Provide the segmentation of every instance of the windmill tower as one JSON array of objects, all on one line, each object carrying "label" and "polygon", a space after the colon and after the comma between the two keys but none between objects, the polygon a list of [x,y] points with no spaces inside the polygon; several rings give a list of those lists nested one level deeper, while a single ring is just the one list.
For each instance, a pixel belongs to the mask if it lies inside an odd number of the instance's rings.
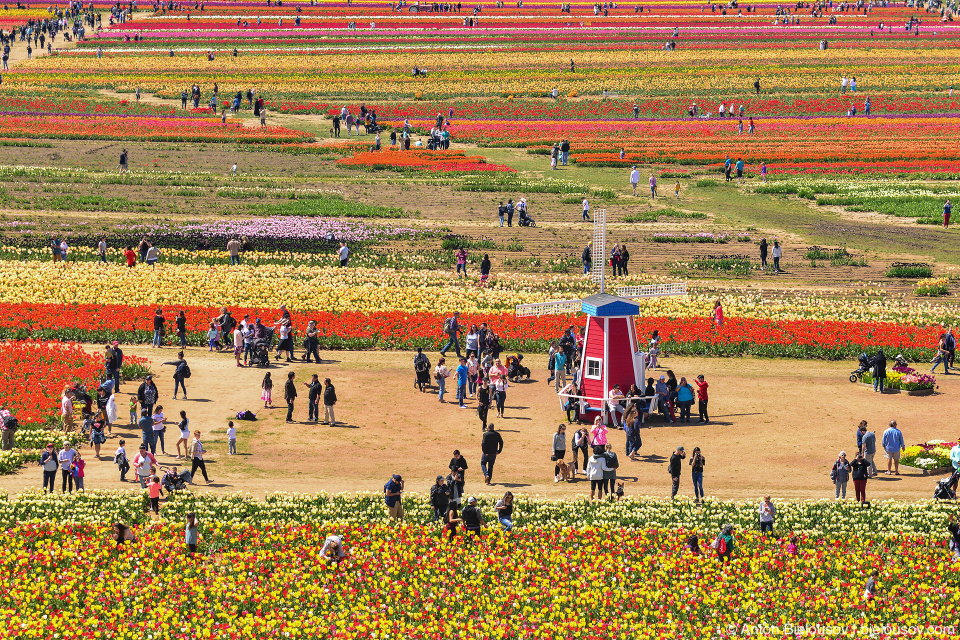
[{"label": "windmill tower", "polygon": [[587,317],[582,356],[580,382],[580,398],[591,407],[584,413],[578,411],[578,417],[590,421],[598,414],[606,421],[607,406],[606,401],[615,384],[625,393],[633,383],[643,390],[645,384],[647,357],[637,337],[635,318],[639,313],[639,305],[633,301],[640,298],[686,295],[686,283],[676,283],[622,287],[617,289],[617,296],[605,293],[606,241],[605,210],[597,210],[594,219],[591,277],[599,286],[599,292],[579,300],[568,300],[518,305],[516,312],[517,317],[585,313]]}]

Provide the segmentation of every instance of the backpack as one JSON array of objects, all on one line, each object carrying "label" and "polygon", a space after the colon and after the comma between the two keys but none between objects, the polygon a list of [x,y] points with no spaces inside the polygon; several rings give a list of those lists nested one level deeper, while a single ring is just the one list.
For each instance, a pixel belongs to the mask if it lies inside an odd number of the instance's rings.
[{"label": "backpack", "polygon": [[718,538],[716,549],[719,555],[724,555],[727,551],[727,544],[724,538],[722,536]]},{"label": "backpack", "polygon": [[837,480],[837,463],[835,463],[832,468],[830,472],[830,477],[831,481],[835,483]]},{"label": "backpack", "polygon": [[11,416],[4,416],[2,422],[2,429],[6,431],[15,432],[19,429],[19,424],[18,420],[15,416],[9,415]]},{"label": "backpack", "polygon": [[250,421],[256,421],[256,415],[249,410],[245,410],[237,413],[237,419],[241,420]]},{"label": "backpack", "polygon": [[418,372],[424,372],[428,370],[429,366],[429,360],[425,357],[418,357],[415,362],[415,370]]},{"label": "backpack", "polygon": [[178,367],[178,372],[183,379],[191,378],[192,373],[189,367],[185,362]]},{"label": "backpack", "polygon": [[452,330],[453,319],[454,318],[450,317],[445,319],[443,323],[442,330],[444,334],[450,334]]},{"label": "backpack", "polygon": [[154,404],[157,400],[157,396],[156,387],[147,385],[144,389],[143,396],[143,404],[150,405]]}]

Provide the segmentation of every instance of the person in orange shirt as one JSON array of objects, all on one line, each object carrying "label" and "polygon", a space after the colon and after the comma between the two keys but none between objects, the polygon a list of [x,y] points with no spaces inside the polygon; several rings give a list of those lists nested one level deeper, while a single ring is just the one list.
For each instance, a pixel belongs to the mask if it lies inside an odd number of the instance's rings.
[{"label": "person in orange shirt", "polygon": [[159,515],[159,499],[163,492],[159,477],[155,475],[148,481],[147,486],[151,503],[151,507],[155,514]]}]

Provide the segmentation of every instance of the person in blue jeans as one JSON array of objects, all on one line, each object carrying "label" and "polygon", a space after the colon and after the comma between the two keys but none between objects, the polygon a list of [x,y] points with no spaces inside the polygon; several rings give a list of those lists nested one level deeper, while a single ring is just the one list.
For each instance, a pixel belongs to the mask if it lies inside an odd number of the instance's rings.
[{"label": "person in blue jeans", "polygon": [[153,320],[154,331],[153,342],[153,347],[161,347],[162,336],[165,320],[162,311],[162,309],[158,308]]},{"label": "person in blue jeans", "polygon": [[138,425],[141,430],[142,436],[142,441],[144,445],[153,452],[155,452],[156,443],[154,438],[153,421],[150,412],[146,409],[142,410]]},{"label": "person in blue jeans", "polygon": [[454,312],[453,316],[447,319],[445,323],[444,329],[449,339],[446,345],[440,351],[440,355],[445,355],[447,350],[454,348],[459,358],[461,354],[458,336],[461,331],[459,323],[460,312]]},{"label": "person in blue jeans", "polygon": [[461,357],[459,359],[459,365],[456,370],[457,378],[457,397],[459,408],[467,408],[465,404],[467,384],[469,373],[465,358]]},{"label": "person in blue jeans", "polygon": [[584,270],[583,274],[588,274],[592,269],[592,241],[590,241],[583,251],[582,255],[582,259]]},{"label": "person in blue jeans", "polygon": [[938,365],[942,362],[944,369],[944,374],[948,375],[948,366],[950,354],[949,350],[947,346],[946,335],[940,339],[938,346],[938,356],[940,360],[939,362],[935,360],[934,365],[931,369],[931,373],[933,373]]},{"label": "person in blue jeans", "polygon": [[698,503],[704,499],[703,483],[703,468],[705,464],[705,459],[699,447],[695,447],[692,452],[692,456],[689,462],[692,469],[692,479],[695,495],[695,499]]},{"label": "person in blue jeans", "polygon": [[513,527],[512,517],[513,509],[513,495],[511,492],[507,491],[502,499],[497,502],[495,506],[498,520],[506,531],[511,531]]},{"label": "person in blue jeans", "polygon": [[445,386],[446,379],[450,374],[445,364],[445,358],[441,357],[439,360],[434,372],[434,377],[438,386],[439,402],[444,402]]}]

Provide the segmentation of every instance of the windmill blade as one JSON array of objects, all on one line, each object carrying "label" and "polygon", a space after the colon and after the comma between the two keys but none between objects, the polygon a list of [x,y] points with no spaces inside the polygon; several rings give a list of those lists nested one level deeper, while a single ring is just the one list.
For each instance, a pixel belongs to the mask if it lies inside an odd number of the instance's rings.
[{"label": "windmill blade", "polygon": [[617,296],[627,298],[646,298],[683,295],[687,295],[687,284],[685,282],[669,283],[635,286],[617,287]]},{"label": "windmill blade", "polygon": [[517,305],[515,315],[518,317],[537,317],[546,315],[569,314],[579,313],[581,309],[582,300],[566,300],[564,301],[555,301],[540,303],[534,303]]},{"label": "windmill blade", "polygon": [[600,285],[600,292],[604,293],[604,277],[607,258],[605,249],[606,231],[606,213],[604,209],[594,211],[593,241],[592,260],[591,277],[594,282]]}]

